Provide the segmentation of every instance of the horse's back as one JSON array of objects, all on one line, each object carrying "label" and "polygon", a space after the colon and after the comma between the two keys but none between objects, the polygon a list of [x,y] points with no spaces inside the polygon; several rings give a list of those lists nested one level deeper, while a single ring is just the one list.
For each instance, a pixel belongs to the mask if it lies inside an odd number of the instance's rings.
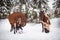
[{"label": "horse's back", "polygon": [[24,13],[19,12],[15,12],[13,13],[8,16],[9,21],[11,25],[15,25],[13,24],[17,22],[15,21],[19,18],[21,18],[22,22],[21,24],[22,26],[24,22],[26,26],[26,17]]}]

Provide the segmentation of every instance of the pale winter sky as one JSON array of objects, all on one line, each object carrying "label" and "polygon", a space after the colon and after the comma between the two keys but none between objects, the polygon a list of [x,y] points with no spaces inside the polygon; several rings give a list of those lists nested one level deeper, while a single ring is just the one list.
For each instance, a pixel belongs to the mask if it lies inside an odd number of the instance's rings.
[{"label": "pale winter sky", "polygon": [[54,0],[49,0],[48,4],[51,9],[52,9],[53,5],[51,4],[54,3]]}]

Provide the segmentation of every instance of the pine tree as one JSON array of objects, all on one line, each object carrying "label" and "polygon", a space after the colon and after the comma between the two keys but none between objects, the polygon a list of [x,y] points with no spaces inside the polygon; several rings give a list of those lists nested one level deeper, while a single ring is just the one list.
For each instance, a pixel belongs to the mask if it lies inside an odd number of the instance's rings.
[{"label": "pine tree", "polygon": [[55,13],[54,11],[55,17],[59,17],[60,15],[60,0],[54,0],[55,2],[53,4],[53,8],[55,8]]}]

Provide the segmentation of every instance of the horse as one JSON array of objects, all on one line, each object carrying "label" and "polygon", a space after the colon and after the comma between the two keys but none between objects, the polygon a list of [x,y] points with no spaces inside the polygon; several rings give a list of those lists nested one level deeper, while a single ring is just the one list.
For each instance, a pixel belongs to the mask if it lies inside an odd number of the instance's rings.
[{"label": "horse", "polygon": [[50,29],[50,23],[51,25],[50,21],[49,16],[42,11],[40,11],[39,15],[39,19],[42,24],[42,32],[46,31],[45,32],[45,33],[49,33]]},{"label": "horse", "polygon": [[[27,19],[26,19],[26,15],[24,13],[21,12],[14,12],[8,16],[8,19],[11,25],[11,29],[10,29],[10,32],[12,32],[14,28],[14,35],[17,32],[17,27],[20,28],[22,30],[22,27],[24,27],[26,24],[27,21],[26,21]],[[19,24],[19,21],[21,21],[20,24]],[[18,25],[17,24],[19,24],[20,26],[18,27]],[[18,20],[20,20],[18,21]],[[17,21],[18,21],[18,22]]]}]

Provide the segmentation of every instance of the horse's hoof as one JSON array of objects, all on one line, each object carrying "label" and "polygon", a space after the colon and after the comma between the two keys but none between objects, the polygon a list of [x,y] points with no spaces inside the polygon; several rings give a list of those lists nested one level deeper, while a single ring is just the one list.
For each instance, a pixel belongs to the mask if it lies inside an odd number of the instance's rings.
[{"label": "horse's hoof", "polygon": [[49,33],[49,29],[48,31],[45,27],[45,33]]},{"label": "horse's hoof", "polygon": [[14,33],[15,35],[17,31],[14,31]]},{"label": "horse's hoof", "polygon": [[14,30],[12,29],[9,31],[12,32]]},{"label": "horse's hoof", "polygon": [[16,32],[13,33],[16,34]]}]

